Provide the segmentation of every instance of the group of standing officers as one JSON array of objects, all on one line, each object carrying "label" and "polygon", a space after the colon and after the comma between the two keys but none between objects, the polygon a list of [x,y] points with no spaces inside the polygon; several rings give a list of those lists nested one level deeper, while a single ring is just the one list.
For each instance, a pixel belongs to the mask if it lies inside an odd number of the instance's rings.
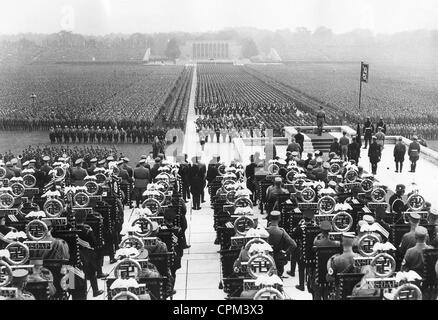
[{"label": "group of standing officers", "polygon": [[161,128],[139,127],[135,126],[126,128],[114,126],[114,127],[109,126],[107,127],[80,125],[77,126],[73,125],[70,126],[66,125],[63,128],[60,124],[55,127],[51,127],[49,131],[49,137],[52,144],[56,143],[60,144],[63,143],[67,144],[72,143],[98,143],[96,144],[106,143],[110,144],[127,143],[152,144],[156,137],[161,140],[164,140],[166,133],[165,129]]}]

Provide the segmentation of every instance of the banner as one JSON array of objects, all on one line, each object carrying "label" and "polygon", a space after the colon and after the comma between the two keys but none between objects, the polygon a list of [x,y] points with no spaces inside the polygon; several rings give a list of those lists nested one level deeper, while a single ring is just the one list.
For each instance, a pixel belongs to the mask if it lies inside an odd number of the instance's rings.
[{"label": "banner", "polygon": [[364,64],[366,63],[361,62],[361,82],[368,82],[369,70],[369,64]]}]

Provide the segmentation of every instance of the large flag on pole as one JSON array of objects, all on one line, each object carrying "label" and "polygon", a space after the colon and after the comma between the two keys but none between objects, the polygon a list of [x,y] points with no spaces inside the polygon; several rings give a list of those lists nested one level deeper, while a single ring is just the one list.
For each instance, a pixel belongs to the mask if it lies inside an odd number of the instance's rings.
[{"label": "large flag on pole", "polygon": [[369,70],[369,64],[364,64],[366,63],[361,62],[361,77],[360,81],[363,82],[367,83],[368,82]]}]

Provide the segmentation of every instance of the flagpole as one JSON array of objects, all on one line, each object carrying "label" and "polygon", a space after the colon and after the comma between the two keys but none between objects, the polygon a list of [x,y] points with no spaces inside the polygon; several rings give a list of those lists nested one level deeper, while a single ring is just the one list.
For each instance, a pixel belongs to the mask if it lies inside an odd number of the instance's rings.
[{"label": "flagpole", "polygon": [[361,62],[361,69],[359,81],[360,83],[359,95],[359,99],[358,108],[360,112],[361,104],[361,98],[362,82],[362,68],[363,62]]}]

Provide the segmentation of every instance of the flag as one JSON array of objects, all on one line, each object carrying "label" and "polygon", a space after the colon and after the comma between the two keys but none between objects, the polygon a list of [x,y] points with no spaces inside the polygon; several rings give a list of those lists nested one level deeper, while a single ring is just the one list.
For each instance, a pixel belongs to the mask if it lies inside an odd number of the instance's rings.
[{"label": "flag", "polygon": [[361,62],[361,77],[360,81],[363,82],[368,82],[369,68],[369,64],[364,64],[366,63]]}]

